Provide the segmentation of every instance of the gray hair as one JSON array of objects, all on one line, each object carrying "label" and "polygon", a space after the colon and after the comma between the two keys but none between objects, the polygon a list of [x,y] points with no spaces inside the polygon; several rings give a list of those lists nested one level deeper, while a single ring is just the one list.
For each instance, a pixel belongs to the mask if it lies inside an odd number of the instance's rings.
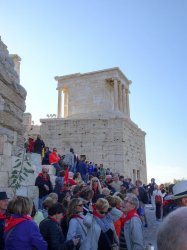
[{"label": "gray hair", "polygon": [[139,201],[136,195],[132,193],[128,193],[125,198],[126,199],[127,199],[134,205],[136,210],[138,209],[139,205]]},{"label": "gray hair", "polygon": [[177,250],[186,249],[187,243],[187,239],[186,235],[187,229],[187,207],[182,207],[173,212],[168,215],[159,229],[157,237],[157,242],[158,250],[170,250],[172,249]]}]

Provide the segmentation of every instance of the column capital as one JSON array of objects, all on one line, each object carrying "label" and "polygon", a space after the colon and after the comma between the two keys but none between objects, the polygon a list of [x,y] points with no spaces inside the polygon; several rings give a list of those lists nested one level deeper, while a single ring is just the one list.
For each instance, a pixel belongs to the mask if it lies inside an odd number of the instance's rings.
[{"label": "column capital", "polygon": [[129,89],[125,88],[125,93],[128,94],[130,93]]},{"label": "column capital", "polygon": [[62,88],[63,93],[67,93],[68,92],[68,88]]},{"label": "column capital", "polygon": [[116,82],[117,80],[118,84],[120,82],[119,78],[115,77],[113,77],[112,80],[114,82]]}]

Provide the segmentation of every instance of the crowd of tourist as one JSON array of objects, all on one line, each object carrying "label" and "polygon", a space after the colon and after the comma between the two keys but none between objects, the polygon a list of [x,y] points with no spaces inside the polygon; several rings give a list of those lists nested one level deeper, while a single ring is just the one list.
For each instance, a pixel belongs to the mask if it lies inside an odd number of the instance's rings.
[{"label": "crowd of tourist", "polygon": [[[145,186],[140,179],[133,183],[131,179],[109,169],[105,169],[103,164],[96,164],[86,160],[86,156],[82,155],[79,159],[71,148],[68,154],[62,157],[58,155],[56,148],[50,152],[49,148],[45,148],[42,161],[43,165],[41,173],[39,173],[34,184],[38,187],[39,193],[38,204],[34,204],[29,198],[20,196],[15,197],[9,201],[6,192],[0,192],[0,250],[34,249],[63,250],[126,250],[141,250],[145,249],[143,233],[143,227],[149,227],[149,223],[146,216],[145,205],[150,203],[155,211],[156,220],[160,221],[179,206],[187,206],[187,180],[171,186],[167,189],[162,185],[158,186],[155,182],[155,179],[151,179],[151,183]],[[49,168],[53,165],[56,170],[56,175],[55,186],[52,185],[49,173]],[[164,248],[160,239],[163,239],[163,232],[158,235],[158,249],[175,249],[173,248]],[[42,140],[38,138],[40,147],[43,148]],[[42,150],[37,151],[42,155]],[[163,228],[168,228],[166,223]],[[186,249],[184,248],[174,248],[177,249]]]}]

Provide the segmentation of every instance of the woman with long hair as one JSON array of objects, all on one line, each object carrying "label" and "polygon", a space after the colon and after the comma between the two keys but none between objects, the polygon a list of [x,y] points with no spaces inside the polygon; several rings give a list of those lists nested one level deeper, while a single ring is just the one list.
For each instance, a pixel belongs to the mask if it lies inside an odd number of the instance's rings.
[{"label": "woman with long hair", "polygon": [[88,236],[88,232],[91,227],[92,223],[93,216],[89,213],[87,213],[85,217],[83,214],[83,200],[80,198],[75,198],[70,201],[67,214],[67,219],[69,222],[69,226],[67,236],[67,240],[69,240],[75,238],[80,238],[80,250],[86,250],[90,249],[89,246],[91,240],[89,235],[89,238]]},{"label": "woman with long hair", "polygon": [[95,203],[101,194],[102,193],[102,189],[101,184],[98,178],[97,177],[93,177],[90,182],[90,186],[94,193],[92,200],[93,203]]}]

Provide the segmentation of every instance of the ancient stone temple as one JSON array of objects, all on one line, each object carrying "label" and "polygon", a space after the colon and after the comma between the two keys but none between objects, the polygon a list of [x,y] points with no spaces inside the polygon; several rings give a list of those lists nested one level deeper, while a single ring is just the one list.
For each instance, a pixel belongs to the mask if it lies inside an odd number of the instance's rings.
[{"label": "ancient stone temple", "polygon": [[82,74],[81,73],[56,77],[58,94],[58,111],[57,118],[53,119],[41,119],[41,135],[45,142],[50,148],[57,147],[59,153],[63,154],[67,152],[71,146],[74,148],[76,154],[81,155],[86,155],[87,159],[98,164],[103,163],[105,168],[109,167],[114,171],[124,174],[127,177],[131,177],[134,182],[139,177],[145,184],[147,181],[146,160],[145,147],[145,133],[130,119],[129,98],[129,86],[131,82],[128,79],[119,68],[113,68],[104,70]]},{"label": "ancient stone temple", "polygon": [[[6,191],[10,197],[13,196],[13,189],[9,187],[9,179],[12,169],[12,167],[16,165],[16,160],[18,160],[18,152],[23,149],[24,145],[24,135],[23,116],[25,109],[25,104],[26,92],[24,88],[20,85],[19,74],[19,70],[21,58],[17,55],[9,55],[6,45],[2,42],[0,37],[0,191]],[[22,183],[22,192],[27,196],[33,197],[36,189],[33,185],[35,180],[31,178]]]}]

